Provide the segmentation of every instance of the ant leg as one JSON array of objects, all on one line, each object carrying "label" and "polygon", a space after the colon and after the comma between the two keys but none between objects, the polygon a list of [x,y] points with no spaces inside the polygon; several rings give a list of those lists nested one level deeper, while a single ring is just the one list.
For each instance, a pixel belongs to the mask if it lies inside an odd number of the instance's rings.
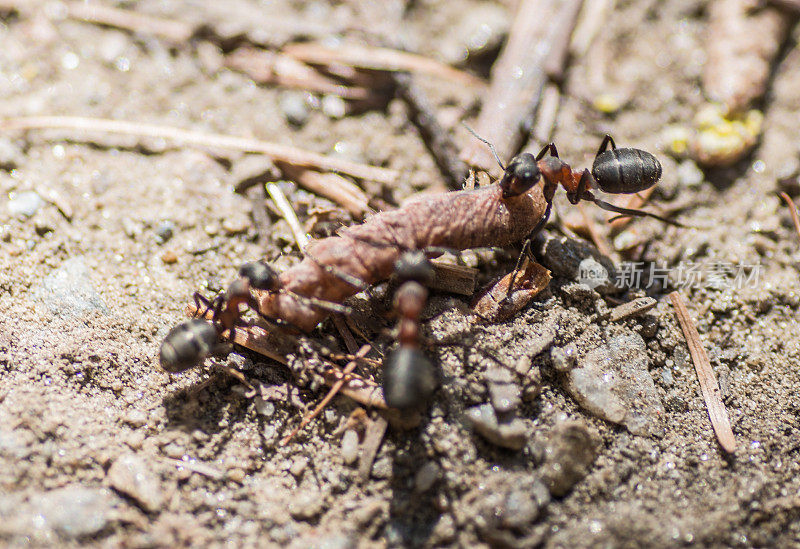
[{"label": "ant leg", "polygon": [[[206,313],[214,309],[215,309],[216,298],[210,300],[198,292],[194,292],[193,296],[193,300],[195,305],[196,311],[195,316],[205,316]],[[205,308],[205,310],[201,309]]]},{"label": "ant leg", "polygon": [[686,226],[678,222],[664,218],[656,214],[644,211],[619,207],[589,195],[586,199],[593,201],[597,205],[604,210],[622,214],[614,218],[614,219],[631,216],[636,217],[652,217],[664,223],[679,227],[686,228]]},{"label": "ant leg", "polygon": [[306,250],[303,254],[324,271],[352,286],[360,291],[363,291],[369,288],[369,285],[359,278],[331,265],[327,265],[318,260],[310,253]]},{"label": "ant leg", "polygon": [[506,299],[508,299],[512,292],[516,278],[520,270],[525,256],[529,256],[532,243],[532,241],[544,227],[550,215],[552,207],[552,201],[548,201],[545,212],[537,224],[529,234],[523,244],[523,246],[514,268],[511,279],[509,283]]},{"label": "ant leg", "polygon": [[538,154],[535,158],[538,161],[542,159],[549,150],[550,155],[556,158],[560,158],[559,157],[558,151],[553,141],[544,147]]},{"label": "ant leg", "polygon": [[609,144],[610,144],[613,151],[617,148],[613,139],[609,134],[606,134],[599,148],[596,156],[598,156],[602,153],[606,151]]}]

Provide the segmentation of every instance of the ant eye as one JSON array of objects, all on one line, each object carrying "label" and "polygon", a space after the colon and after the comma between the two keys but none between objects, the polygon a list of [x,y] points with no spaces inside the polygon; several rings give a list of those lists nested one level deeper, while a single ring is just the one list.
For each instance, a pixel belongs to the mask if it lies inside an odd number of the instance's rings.
[{"label": "ant eye", "polygon": [[541,177],[541,173],[534,157],[529,153],[524,153],[515,157],[509,164],[499,184],[503,191],[503,197],[506,198],[522,195],[536,185]]}]

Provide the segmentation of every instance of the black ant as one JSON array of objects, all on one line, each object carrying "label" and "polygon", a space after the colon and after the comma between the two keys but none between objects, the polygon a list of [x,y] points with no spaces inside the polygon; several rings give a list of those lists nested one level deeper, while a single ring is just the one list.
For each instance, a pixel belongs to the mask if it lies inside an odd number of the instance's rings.
[{"label": "black ant", "polygon": [[395,274],[402,282],[395,295],[395,307],[400,316],[398,327],[398,347],[386,355],[383,367],[383,392],[386,403],[391,407],[401,409],[412,409],[422,407],[430,398],[438,385],[438,376],[432,363],[420,349],[420,316],[429,296],[426,286],[431,284],[435,275],[433,266],[423,251],[410,251],[404,253],[395,264]]},{"label": "black ant", "polygon": [[633,216],[654,218],[665,223],[680,227],[684,225],[649,212],[619,207],[595,197],[590,189],[597,188],[610,194],[633,194],[651,187],[661,179],[662,166],[656,157],[647,151],[633,148],[617,148],[613,138],[607,134],[602,141],[594,160],[591,171],[587,169],[576,171],[559,158],[556,145],[552,142],[545,146],[535,158],[531,153],[522,153],[516,156],[505,167],[500,159],[493,144],[477,135],[471,128],[467,128],[476,138],[487,144],[504,173],[499,183],[504,198],[522,195],[543,179],[543,195],[546,202],[546,211],[526,239],[514,272],[518,272],[523,257],[528,254],[533,239],[544,227],[551,213],[553,199],[559,184],[563,186],[571,204],[577,204],[582,200],[590,201],[605,210],[620,214],[614,218]]},{"label": "black ant", "polygon": [[[198,292],[194,293],[193,297],[198,316],[205,316],[206,312],[211,311],[211,322],[196,318],[179,324],[168,333],[162,345],[160,353],[160,362],[163,369],[171,373],[177,373],[196,366],[217,348],[220,334],[226,330],[230,331],[229,339],[233,339],[237,325],[242,325],[242,305],[256,312],[260,309],[251,289],[276,292],[287,291],[283,289],[277,272],[266,262],[257,261],[244,264],[239,270],[239,278],[233,281],[225,292],[210,300]],[[292,294],[297,298],[316,306],[337,312],[349,312],[349,307],[313,298]],[[280,327],[295,329],[289,322],[258,315],[264,320]]]}]

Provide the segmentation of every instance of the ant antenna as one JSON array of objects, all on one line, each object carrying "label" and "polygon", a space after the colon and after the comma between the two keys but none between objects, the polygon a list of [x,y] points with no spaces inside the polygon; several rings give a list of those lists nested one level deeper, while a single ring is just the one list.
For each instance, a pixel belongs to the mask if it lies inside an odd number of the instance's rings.
[{"label": "ant antenna", "polygon": [[501,168],[504,172],[507,169],[500,159],[493,144],[480,136],[464,122],[461,124],[476,138],[487,145],[490,149],[494,157]]}]

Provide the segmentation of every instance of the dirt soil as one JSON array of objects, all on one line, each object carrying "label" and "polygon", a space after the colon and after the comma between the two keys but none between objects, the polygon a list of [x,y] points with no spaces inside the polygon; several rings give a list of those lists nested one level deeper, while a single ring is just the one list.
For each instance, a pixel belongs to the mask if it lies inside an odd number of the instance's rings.
[{"label": "dirt soil", "polygon": [[[716,441],[689,352],[666,293],[654,288],[606,296],[561,275],[528,307],[506,323],[481,323],[469,314],[467,297],[436,293],[425,313],[426,351],[443,371],[442,385],[416,430],[389,428],[366,480],[360,479],[346,420],[359,406],[342,395],[287,446],[278,442],[327,391],[314,380],[297,381],[286,367],[242,348],[206,360],[206,367],[171,376],[159,369],[158,348],[196,290],[210,296],[227,286],[243,262],[266,258],[283,270],[300,256],[285,222],[270,209],[271,234],[259,235],[251,218],[251,201],[231,187],[270,166],[261,158],[146,140],[60,131],[0,133],[0,470],[0,539],[11,546],[289,546],[293,547],[506,546],[578,547],[785,546],[800,545],[800,413],[798,242],[787,209],[775,194],[777,180],[800,165],[797,121],[800,110],[800,51],[792,38],[776,65],[764,109],[763,139],[751,155],[731,168],[701,171],[664,153],[663,128],[690,120],[704,101],[699,85],[704,59],[705,3],[688,0],[617,2],[596,40],[596,51],[570,63],[554,134],[561,155],[575,166],[590,165],[599,142],[607,131],[621,144],[653,151],[664,165],[664,178],[648,208],[677,211],[687,230],[640,218],[630,225],[641,243],[632,257],[672,268],[683,262],[761,265],[757,282],[744,287],[697,285],[681,290],[711,359],[738,445],[728,456]],[[442,178],[401,102],[339,118],[303,92],[256,85],[247,75],[219,67],[220,54],[254,33],[270,46],[301,38],[401,33],[405,46],[428,57],[452,60],[480,16],[501,36],[513,10],[509,2],[263,2],[244,0],[228,3],[141,0],[119,4],[143,13],[195,23],[240,37],[173,46],[151,37],[65,18],[56,3],[37,15],[5,11],[0,26],[0,116],[69,115],[126,120],[270,140],[402,172],[396,187],[364,182],[365,192],[391,206],[419,190],[443,188]],[[581,363],[611,341],[640,341],[655,416],[643,431],[601,419],[573,398],[561,350],[569,347]],[[523,427],[522,449],[501,448],[471,426],[470,414],[493,399],[498,377],[523,393],[513,413]],[[475,113],[478,95],[446,80],[424,76],[419,81],[461,147],[472,139],[457,122]],[[313,223],[314,211],[335,209],[332,203],[286,183],[287,196],[314,238],[353,218],[339,210]],[[383,287],[362,300],[355,321],[384,350],[391,346],[389,300]],[[468,255],[484,283],[513,267],[513,250]],[[645,293],[660,301],[646,316],[613,322],[600,312]],[[256,398],[214,364],[236,367],[275,398]],[[601,92],[623,98],[616,114],[601,114],[591,104]],[[327,320],[311,337],[344,349],[338,330]],[[557,236],[572,207],[560,196],[549,233]],[[289,20],[270,32],[269,13]],[[612,348],[609,366],[629,359]],[[486,59],[471,68],[486,78]],[[492,356],[513,373],[504,378]],[[590,204],[585,210],[599,221],[602,215]],[[406,9],[400,29],[392,20]]]}]

